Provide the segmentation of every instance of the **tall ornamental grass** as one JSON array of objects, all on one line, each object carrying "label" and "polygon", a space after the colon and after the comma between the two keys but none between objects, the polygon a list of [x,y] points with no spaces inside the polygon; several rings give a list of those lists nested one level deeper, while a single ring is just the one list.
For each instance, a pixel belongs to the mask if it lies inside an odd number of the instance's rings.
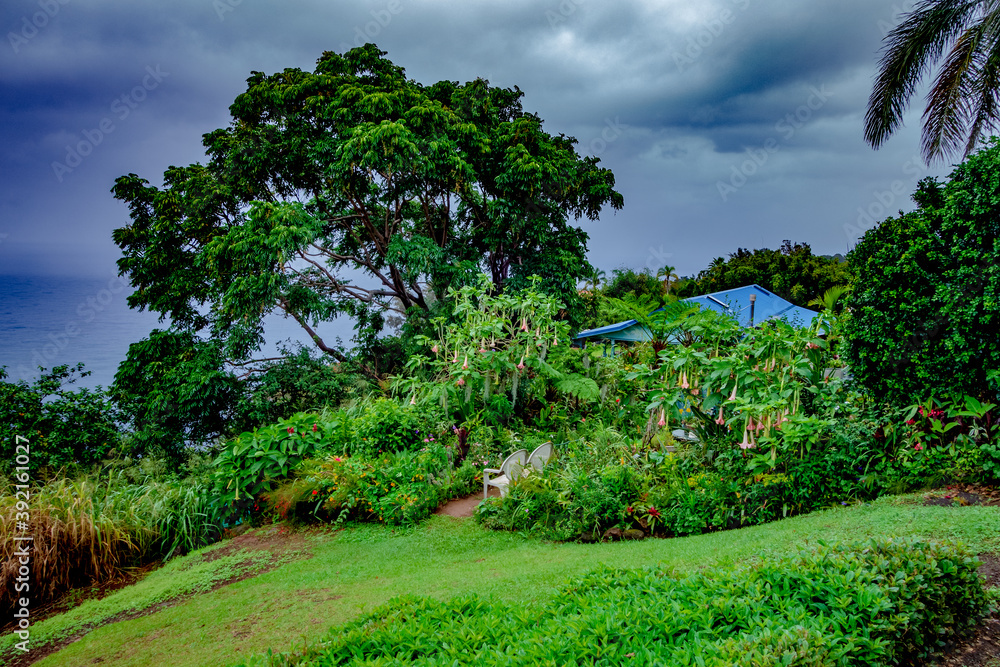
[{"label": "tall ornamental grass", "polygon": [[[103,479],[84,477],[75,480],[59,479],[31,491],[26,530],[19,525],[17,499],[11,492],[0,497],[0,612],[12,609],[16,597],[30,597],[33,606],[52,599],[71,588],[116,578],[127,569],[159,558],[166,559],[213,542],[221,533],[221,521],[207,485],[196,483],[154,482],[134,484],[119,475]],[[17,592],[15,588],[21,564],[14,553],[22,543],[14,537],[31,537],[29,590]]]}]

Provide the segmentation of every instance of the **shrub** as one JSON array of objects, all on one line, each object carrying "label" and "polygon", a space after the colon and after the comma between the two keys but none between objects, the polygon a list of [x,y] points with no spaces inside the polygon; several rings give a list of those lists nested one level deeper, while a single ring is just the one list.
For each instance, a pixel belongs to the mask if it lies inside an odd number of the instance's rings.
[{"label": "shrub", "polygon": [[79,363],[76,367],[58,366],[49,371],[41,370],[40,378],[30,385],[26,381],[8,382],[5,367],[0,367],[0,450],[3,454],[0,470],[6,471],[15,466],[15,444],[27,439],[30,452],[28,466],[33,474],[42,468],[54,469],[77,465],[88,466],[99,462],[121,445],[119,414],[103,391],[83,388],[71,392],[66,386],[75,382],[77,373],[82,378],[89,375]]},{"label": "shrub", "polygon": [[424,422],[415,406],[401,405],[393,400],[383,398],[357,408],[359,413],[354,422],[355,437],[350,447],[351,453],[374,457],[381,452],[398,452],[419,449],[425,439],[429,437],[426,433],[429,425]]},{"label": "shrub", "polygon": [[844,331],[851,368],[858,381],[876,397],[908,405],[931,393],[961,393],[993,401],[1000,390],[1000,339],[997,335],[996,305],[1000,290],[1000,200],[996,186],[996,173],[1000,158],[1000,143],[994,138],[989,145],[958,165],[944,185],[930,178],[922,180],[914,197],[919,209],[887,220],[867,231],[848,258],[857,271],[857,282],[847,305],[850,310]]},{"label": "shrub", "polygon": [[914,664],[938,650],[939,641],[965,631],[977,621],[988,605],[975,561],[962,547],[912,540],[885,540],[853,545],[826,546],[783,559],[732,569],[718,569],[677,577],[656,569],[630,571],[605,568],[574,580],[543,604],[526,609],[469,596],[446,602],[412,596],[398,598],[362,618],[332,631],[325,639],[299,654],[253,658],[244,665],[351,665],[393,663],[503,665],[644,664],[725,666],[786,665],[832,667]]}]

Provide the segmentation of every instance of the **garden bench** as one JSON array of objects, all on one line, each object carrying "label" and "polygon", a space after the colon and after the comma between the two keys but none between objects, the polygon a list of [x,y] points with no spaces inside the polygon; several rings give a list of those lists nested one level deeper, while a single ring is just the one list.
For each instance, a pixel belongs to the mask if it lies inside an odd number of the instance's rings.
[{"label": "garden bench", "polygon": [[[528,465],[538,471],[542,470],[547,462],[551,457],[553,449],[553,443],[549,442],[538,446],[529,456],[526,449],[517,450],[507,457],[498,469],[489,468],[485,469],[483,474],[484,492],[484,499],[488,496],[489,486],[496,487],[500,492],[501,497],[505,496],[509,485],[512,481],[521,477],[524,469]],[[490,474],[499,475],[491,480]]]}]

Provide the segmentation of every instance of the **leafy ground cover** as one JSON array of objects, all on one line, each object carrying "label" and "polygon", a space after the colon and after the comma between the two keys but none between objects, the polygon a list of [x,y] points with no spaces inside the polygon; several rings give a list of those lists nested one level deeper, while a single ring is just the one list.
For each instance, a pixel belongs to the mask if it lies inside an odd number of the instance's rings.
[{"label": "leafy ground cover", "polygon": [[[377,525],[356,525],[344,530],[313,529],[281,536],[279,526],[258,529],[248,536],[301,540],[302,557],[256,575],[214,589],[226,579],[219,574],[205,555],[230,546],[230,541],[179,558],[136,585],[32,626],[32,646],[39,651],[46,641],[65,642],[75,621],[78,632],[86,619],[106,618],[162,604],[155,612],[102,626],[36,663],[42,665],[75,665],[108,662],[118,665],[228,665],[256,652],[297,650],[325,635],[331,627],[356,619],[402,592],[443,600],[475,592],[494,602],[533,607],[552,595],[568,579],[602,566],[632,568],[662,566],[689,573],[710,565],[731,565],[780,557],[821,540],[835,541],[901,536],[959,540],[973,553],[1000,551],[1000,512],[994,507],[941,507],[925,505],[923,496],[886,497],[869,504],[858,504],[744,529],[673,539],[657,539],[609,544],[547,543],[524,534],[482,530],[473,521],[439,517],[414,527],[394,529]],[[0,650],[5,665],[16,664],[6,635]],[[230,555],[234,563],[261,562],[241,551]]]}]

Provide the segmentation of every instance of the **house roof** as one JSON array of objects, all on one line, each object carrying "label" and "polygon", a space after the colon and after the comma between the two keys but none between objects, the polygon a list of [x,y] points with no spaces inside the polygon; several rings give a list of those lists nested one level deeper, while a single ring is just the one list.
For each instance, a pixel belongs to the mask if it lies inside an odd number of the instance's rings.
[{"label": "house roof", "polygon": [[[750,326],[750,296],[755,294],[756,300],[754,306],[754,323],[758,324],[766,320],[783,319],[793,325],[802,327],[810,324],[818,313],[795,305],[755,284],[685,299],[685,302],[693,303],[734,317],[741,326]],[[638,342],[651,340],[650,332],[634,319],[584,331],[575,335],[574,340],[593,338],[619,341]]]}]

